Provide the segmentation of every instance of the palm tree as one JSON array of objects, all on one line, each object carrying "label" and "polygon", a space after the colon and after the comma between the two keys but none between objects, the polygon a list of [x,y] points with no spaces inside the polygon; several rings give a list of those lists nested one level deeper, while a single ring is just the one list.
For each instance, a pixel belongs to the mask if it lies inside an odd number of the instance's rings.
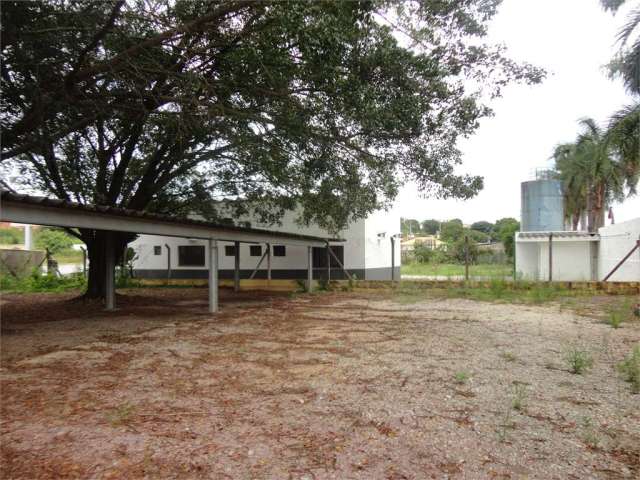
[{"label": "palm tree", "polygon": [[595,232],[599,227],[604,226],[605,213],[609,205],[614,201],[621,201],[625,198],[627,190],[632,194],[637,184],[637,170],[630,169],[613,150],[611,141],[593,119],[588,118],[580,121],[582,130],[575,142],[558,146],[554,152],[555,168],[564,185],[566,214],[571,220],[573,228],[576,229],[579,220],[586,211],[588,231]]},{"label": "palm tree", "polygon": [[[626,88],[631,94],[640,94],[640,35],[638,35],[640,28],[640,2],[639,5],[628,14],[627,21],[618,34],[618,40],[620,47],[619,53],[609,66],[612,77],[622,77]],[[627,0],[601,0],[604,9],[615,13]]]},{"label": "palm tree", "polygon": [[[637,6],[628,14],[626,22],[618,34],[618,40],[620,48],[618,55],[609,65],[611,76],[622,78],[627,91],[636,98],[634,103],[623,108],[614,114],[610,119],[605,138],[606,146],[621,164],[623,170],[627,188],[630,195],[635,195],[640,173],[640,101],[638,97],[640,93],[640,1]],[[615,13],[628,0],[601,0],[604,9]]]}]

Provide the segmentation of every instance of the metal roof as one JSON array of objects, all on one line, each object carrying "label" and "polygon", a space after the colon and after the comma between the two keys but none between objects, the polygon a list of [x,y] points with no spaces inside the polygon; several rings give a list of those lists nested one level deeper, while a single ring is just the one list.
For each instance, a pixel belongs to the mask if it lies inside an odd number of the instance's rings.
[{"label": "metal roof", "polygon": [[[72,220],[60,221],[61,215],[54,216],[38,215],[39,222],[22,215],[20,212],[14,213],[13,205],[24,208],[32,207],[52,212],[56,210],[71,214],[80,213],[95,219],[111,219],[110,223],[101,226],[103,230],[126,231],[132,232],[133,226],[125,228],[125,223],[122,224],[122,230],[112,221],[117,219],[139,221],[147,225],[152,224],[160,226],[171,226],[167,233],[149,233],[148,227],[134,233],[142,233],[173,236],[181,236],[193,238],[203,238],[216,237],[221,240],[229,240],[250,241],[250,236],[255,236],[261,240],[272,239],[276,241],[294,240],[298,243],[310,242],[316,244],[320,242],[345,242],[342,238],[329,238],[278,231],[222,224],[201,220],[177,217],[109,206],[82,204],[58,199],[20,194],[2,190],[0,196],[2,203],[0,210],[0,219],[20,223],[28,223],[57,226],[101,229],[100,226],[93,227],[78,223],[72,225]],[[196,227],[199,233],[195,235],[190,231],[180,235],[175,227],[186,227],[189,231]],[[205,231],[210,231],[207,235],[203,235]]]},{"label": "metal roof", "polygon": [[551,234],[556,239],[560,238],[565,239],[588,240],[598,240],[600,236],[596,233],[581,231],[532,231],[528,232],[518,232],[518,238],[537,239],[548,239]]}]

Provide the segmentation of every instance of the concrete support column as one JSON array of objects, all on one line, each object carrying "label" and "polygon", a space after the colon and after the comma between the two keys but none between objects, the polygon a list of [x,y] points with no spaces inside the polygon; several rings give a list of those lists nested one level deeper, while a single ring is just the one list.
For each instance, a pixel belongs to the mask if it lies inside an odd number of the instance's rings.
[{"label": "concrete support column", "polygon": [[311,292],[312,290],[313,272],[313,250],[311,246],[310,246],[306,248],[308,249],[308,254],[307,277],[307,283],[306,288],[307,292]]},{"label": "concrete support column", "polygon": [[115,309],[115,256],[113,238],[113,232],[106,232],[104,249],[105,247],[105,288],[106,310],[111,311]]},{"label": "concrete support column", "polygon": [[234,244],[234,291],[239,293],[240,287],[240,242],[236,241]]},{"label": "concrete support column", "polygon": [[266,243],[267,253],[267,280],[270,282],[272,276],[271,269],[271,256],[272,252],[270,243]]},{"label": "concrete support column", "polygon": [[25,250],[33,250],[32,229],[32,225],[29,224],[25,224],[24,229],[24,246]]},{"label": "concrete support column", "polygon": [[209,313],[216,313],[218,310],[218,254],[217,240],[213,239],[209,239],[208,243],[209,251],[209,270],[208,275],[209,303]]},{"label": "concrete support column", "polygon": [[391,241],[391,282],[395,281],[395,239],[393,235],[392,235],[390,239]]},{"label": "concrete support column", "polygon": [[553,279],[553,233],[550,233],[548,239],[548,282],[552,283]]}]

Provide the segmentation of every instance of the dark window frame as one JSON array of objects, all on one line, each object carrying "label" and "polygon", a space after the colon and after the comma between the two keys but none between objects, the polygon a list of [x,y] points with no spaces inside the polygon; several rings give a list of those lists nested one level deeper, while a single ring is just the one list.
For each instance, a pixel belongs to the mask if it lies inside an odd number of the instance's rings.
[{"label": "dark window frame", "polygon": [[[327,251],[326,247],[313,247],[313,268],[327,268]],[[332,245],[330,247],[332,251],[338,258],[344,266],[344,245]],[[330,258],[330,264],[332,269],[341,268],[335,258],[332,255]]]},{"label": "dark window frame", "polygon": [[[179,245],[178,248],[178,266],[192,267],[202,267],[206,265],[205,247],[202,245]],[[187,250],[190,250],[193,256],[187,256]]]},{"label": "dark window frame", "polygon": [[236,246],[234,245],[225,245],[225,256],[230,257],[235,257],[235,250]]},{"label": "dark window frame", "polygon": [[162,246],[155,245],[153,248],[154,255],[158,256],[162,254]]},{"label": "dark window frame", "polygon": [[274,257],[286,257],[286,246],[284,245],[273,245],[272,248]]},{"label": "dark window frame", "polygon": [[260,245],[250,245],[250,256],[255,257],[261,257],[263,253],[262,250],[262,246]]}]

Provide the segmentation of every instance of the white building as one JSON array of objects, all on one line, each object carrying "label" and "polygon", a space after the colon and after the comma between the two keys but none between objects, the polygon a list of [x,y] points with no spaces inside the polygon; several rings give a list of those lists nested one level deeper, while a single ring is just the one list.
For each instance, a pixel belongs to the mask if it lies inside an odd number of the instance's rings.
[{"label": "white building", "polygon": [[[317,226],[303,227],[295,222],[296,212],[287,212],[281,220],[281,225],[264,225],[250,218],[240,218],[242,222],[249,221],[252,227],[299,234],[339,238],[346,241],[332,243],[331,249],[350,274],[364,280],[388,280],[400,278],[400,215],[396,211],[377,211],[365,219],[354,222],[346,229],[334,236]],[[206,279],[209,260],[205,241],[184,238],[141,235],[130,245],[136,253],[134,261],[134,275],[138,278]],[[307,279],[307,247],[270,244],[270,259],[266,252],[267,244],[243,244],[239,246],[240,279],[247,279],[253,274],[255,279],[266,279],[269,265],[272,279]],[[235,244],[228,242],[219,242],[218,255],[219,274],[222,279],[233,279],[235,262]],[[328,273],[326,248],[313,247],[313,279],[326,278]],[[331,257],[330,279],[343,279],[347,277],[336,260]],[[255,271],[261,259],[260,267]]]},{"label": "white building", "polygon": [[[549,267],[551,266],[551,278],[555,281],[602,281],[627,254],[633,249],[640,237],[640,218],[600,228],[597,234],[580,231],[529,231],[517,233],[515,249],[517,276],[524,280],[535,280],[544,281],[549,279]],[[632,254],[608,280],[612,281],[640,281],[640,248],[637,248]]]}]

